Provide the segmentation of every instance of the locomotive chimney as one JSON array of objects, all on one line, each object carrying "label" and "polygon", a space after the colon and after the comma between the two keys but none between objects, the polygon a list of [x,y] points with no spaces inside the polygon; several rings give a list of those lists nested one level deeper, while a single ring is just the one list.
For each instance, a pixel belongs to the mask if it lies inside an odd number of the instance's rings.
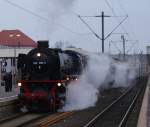
[{"label": "locomotive chimney", "polygon": [[40,48],[48,48],[49,46],[49,41],[45,40],[39,40],[41,41],[37,41],[37,47]]}]

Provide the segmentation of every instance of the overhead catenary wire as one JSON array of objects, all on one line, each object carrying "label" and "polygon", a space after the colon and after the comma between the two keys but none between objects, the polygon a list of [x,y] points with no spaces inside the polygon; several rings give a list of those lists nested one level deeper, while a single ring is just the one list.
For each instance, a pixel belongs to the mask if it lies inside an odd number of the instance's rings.
[{"label": "overhead catenary wire", "polygon": [[[131,47],[127,49],[129,50],[126,50],[126,54],[128,54],[131,50],[131,49],[135,48],[134,47],[138,42],[138,40],[134,40],[136,41],[132,40],[126,40],[127,42],[132,41],[134,41],[135,42],[131,44],[133,45],[129,46]],[[111,41],[109,42],[113,43],[115,48],[121,53],[121,51],[118,47],[115,42],[123,42],[121,41]]]},{"label": "overhead catenary wire", "polygon": [[104,38],[106,39],[119,27],[128,17],[129,16],[126,16],[114,29]]},{"label": "overhead catenary wire", "polygon": [[[112,8],[108,1],[109,0],[105,0],[105,1],[107,5],[110,9],[112,12],[115,17],[116,15],[114,9]],[[127,13],[123,6],[120,2],[121,1],[117,0],[121,9],[123,10],[126,15]],[[129,49],[130,50],[134,48],[132,47],[136,45],[134,44],[137,42],[133,43]],[[122,29],[123,29],[126,34],[127,32],[124,26],[122,24]],[[133,36],[134,36],[135,39],[136,37],[136,36],[134,32],[135,31],[131,31]],[[131,38],[130,34],[128,32],[128,37]],[[131,27],[130,19],[128,18],[130,20],[128,20],[130,24]],[[118,22],[120,21],[116,18],[118,21]],[[129,52],[128,50],[127,53]],[[137,40],[136,38],[135,40]]]},{"label": "overhead catenary wire", "polygon": [[[130,16],[128,19],[129,25],[133,28],[130,30],[136,41],[136,42],[134,42],[130,47],[128,51],[127,49],[127,53],[131,52],[129,51],[131,50],[135,47],[138,41],[137,41],[137,37],[134,31],[133,26],[132,24],[131,26],[130,18]],[[117,0],[120,7],[124,12],[126,15],[127,13],[127,12],[124,7],[121,3],[120,0]],[[139,48],[139,44],[138,42],[138,46]]]},{"label": "overhead catenary wire", "polygon": [[101,40],[100,36],[87,24],[83,19],[82,16],[81,16],[75,12],[71,10],[70,10],[73,14],[81,20],[88,28],[92,33],[93,34],[97,37],[95,38],[97,38]]},{"label": "overhead catenary wire", "polygon": [[120,54],[121,52],[121,51],[118,47],[114,41],[110,41],[110,43],[113,43],[115,48],[119,51]]},{"label": "overhead catenary wire", "polygon": [[[133,28],[133,25],[132,25],[131,24],[130,17],[128,19],[130,27],[131,25],[132,26],[132,30],[133,31],[131,31],[133,36],[136,38],[137,38],[135,32]],[[117,0],[120,7],[124,12],[126,15],[127,13],[127,12],[124,7],[121,3],[120,0]]]},{"label": "overhead catenary wire", "polygon": [[[97,38],[102,40],[102,38],[100,38],[98,34],[95,32],[94,31],[83,19],[82,17],[101,17],[97,15],[98,16],[79,16],[81,15],[74,13],[76,12],[71,11],[78,17],[79,17],[79,18],[90,30]],[[125,16],[121,16],[121,17],[126,17],[120,22],[119,23],[104,39],[105,40],[119,27],[128,17],[128,15]],[[108,17],[118,17],[116,16],[105,16]],[[119,16],[119,17],[120,17],[120,16]]]},{"label": "overhead catenary wire", "polygon": [[51,22],[51,23],[61,27],[62,28],[67,31],[77,35],[88,35],[92,33],[80,33],[73,31],[65,26],[61,24],[57,23],[56,23],[48,18],[47,18],[36,13],[32,11],[17,4],[11,1],[7,0],[2,0],[5,2],[6,2],[11,5],[24,11],[27,13],[28,13],[42,20],[47,22]]},{"label": "overhead catenary wire", "polygon": [[82,19],[80,15],[78,15],[79,18],[89,29],[98,39],[101,39],[97,33],[95,32],[94,31],[86,22]]},{"label": "overhead catenary wire", "polygon": [[127,51],[126,53],[129,53],[131,50],[132,48],[133,50],[134,46],[139,42],[137,41],[133,43]]},{"label": "overhead catenary wire", "polygon": [[[94,17],[92,18],[96,17],[100,17],[102,15],[96,15],[94,16],[80,16],[83,17],[88,17],[86,18],[90,17]],[[108,16],[109,17],[125,17],[125,15],[121,15],[119,16]],[[106,17],[107,17],[107,16],[106,16]]]},{"label": "overhead catenary wire", "polygon": [[[102,52],[104,52],[104,40],[105,40],[110,36],[111,36],[114,31],[126,20],[128,16],[124,16],[125,18],[120,22],[119,23],[105,38],[104,34],[103,29],[102,27],[102,36],[100,39],[100,37],[88,24],[84,21],[82,17],[86,17],[84,18],[89,17],[97,17],[95,18],[99,17],[97,18],[101,17],[102,19],[102,24],[104,23],[103,20],[104,22],[103,18],[106,17],[110,17],[112,16],[104,15],[104,12],[102,12],[102,15],[88,16],[79,16],[81,15],[74,13],[76,12],[72,12],[78,17],[79,17],[79,18],[90,30],[98,39],[102,40]],[[102,25],[103,28],[104,25]]]},{"label": "overhead catenary wire", "polygon": [[[112,12],[115,17],[116,15],[116,14],[114,10],[111,6],[110,3],[106,0],[105,1],[107,5],[110,9]],[[122,28],[125,33],[128,33],[122,24],[121,26]],[[118,18],[115,19],[119,22],[120,22]],[[131,38],[129,34],[128,34],[129,38]]]}]

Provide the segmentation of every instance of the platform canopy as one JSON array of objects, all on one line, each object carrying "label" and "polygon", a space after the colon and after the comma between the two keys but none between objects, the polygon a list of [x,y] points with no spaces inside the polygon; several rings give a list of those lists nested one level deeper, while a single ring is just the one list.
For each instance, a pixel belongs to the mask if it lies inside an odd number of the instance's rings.
[{"label": "platform canopy", "polygon": [[21,53],[26,54],[31,50],[33,49],[31,48],[3,48],[5,49],[0,48],[0,58],[4,58],[15,57],[19,57],[17,56]]}]

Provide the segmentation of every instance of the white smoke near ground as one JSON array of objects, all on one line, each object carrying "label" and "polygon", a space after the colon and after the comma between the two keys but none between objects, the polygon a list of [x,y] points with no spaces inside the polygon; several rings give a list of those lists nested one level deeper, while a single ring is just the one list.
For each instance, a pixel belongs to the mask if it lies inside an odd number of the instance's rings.
[{"label": "white smoke near ground", "polygon": [[100,96],[100,93],[99,93],[101,89],[105,89],[115,87],[127,87],[130,83],[129,81],[133,80],[135,78],[136,74],[136,73],[135,69],[131,69],[132,71],[128,70],[130,69],[129,63],[121,62],[117,62],[107,55],[95,55],[95,54],[89,56],[88,64],[86,68],[83,73],[77,81],[74,81],[70,83],[67,87],[66,99],[66,103],[64,107],[62,109],[63,111],[74,110],[79,110],[87,108],[95,105],[98,99],[98,96]]},{"label": "white smoke near ground", "polygon": [[127,63],[116,63],[116,65],[115,65],[117,69],[116,68],[116,73],[114,79],[115,77],[115,81],[114,84],[116,84],[112,87],[117,87],[121,86],[124,87],[129,85],[128,82],[129,84],[128,79],[129,81],[128,75],[130,74],[129,69],[129,64]]}]

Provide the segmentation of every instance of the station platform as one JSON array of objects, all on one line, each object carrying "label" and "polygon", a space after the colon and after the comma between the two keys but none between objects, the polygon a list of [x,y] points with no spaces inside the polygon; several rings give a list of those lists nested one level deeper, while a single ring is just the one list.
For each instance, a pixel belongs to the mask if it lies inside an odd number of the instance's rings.
[{"label": "station platform", "polygon": [[141,108],[139,117],[137,127],[150,127],[150,75],[147,83],[147,86],[145,92],[142,104],[142,107]]},{"label": "station platform", "polygon": [[9,100],[17,98],[17,96],[19,92],[19,88],[13,85],[12,87],[12,91],[10,92],[5,92],[5,86],[1,86],[0,84],[0,102],[7,100]]}]

